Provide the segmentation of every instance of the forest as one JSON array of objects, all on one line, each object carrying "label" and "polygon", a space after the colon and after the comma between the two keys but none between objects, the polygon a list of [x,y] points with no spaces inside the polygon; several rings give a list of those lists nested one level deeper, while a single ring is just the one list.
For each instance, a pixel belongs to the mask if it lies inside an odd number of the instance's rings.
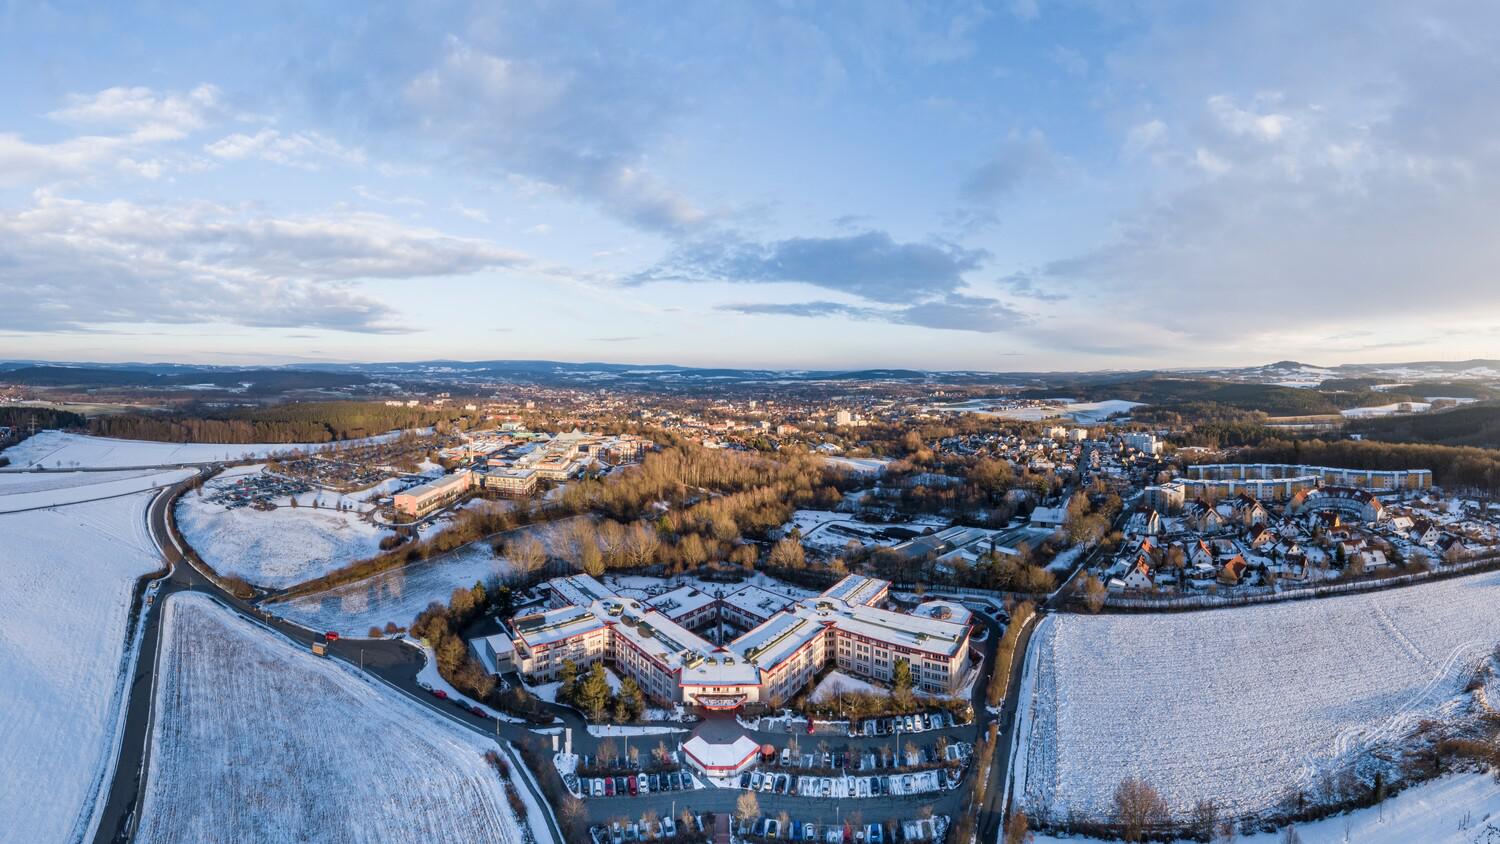
[{"label": "forest", "polygon": [[1257,446],[1241,450],[1235,458],[1244,462],[1301,463],[1351,468],[1384,470],[1414,468],[1432,469],[1434,484],[1446,487],[1492,492],[1500,490],[1500,451],[1473,447],[1349,440],[1326,441],[1319,439],[1270,439]]},{"label": "forest", "polygon": [[391,430],[451,425],[465,431],[471,424],[470,418],[455,409],[433,410],[391,406],[370,402],[343,401],[281,404],[267,407],[230,409],[190,408],[174,414],[124,414],[96,417],[88,421],[89,433],[101,436],[166,442],[231,444],[250,443],[325,443],[374,436]]},{"label": "forest", "polygon": [[1346,429],[1353,433],[1359,433],[1366,438],[1393,442],[1489,448],[1500,448],[1500,404],[1469,404],[1446,410],[1417,414],[1381,417],[1351,422]]}]

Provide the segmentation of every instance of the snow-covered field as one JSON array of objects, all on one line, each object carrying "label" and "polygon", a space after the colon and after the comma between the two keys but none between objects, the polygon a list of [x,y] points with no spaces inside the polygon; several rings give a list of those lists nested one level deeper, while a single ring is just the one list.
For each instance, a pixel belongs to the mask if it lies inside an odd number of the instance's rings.
[{"label": "snow-covered field", "polygon": [[[1303,844],[1494,844],[1500,841],[1500,789],[1490,775],[1465,773],[1413,787],[1380,805],[1297,826],[1295,831]],[[1283,832],[1254,834],[1237,839],[1242,844],[1280,844]],[[1081,837],[1064,838],[1037,835],[1033,844],[1088,844],[1095,840]]]},{"label": "snow-covered field", "polygon": [[[1026,421],[1039,421],[1051,418],[1068,418],[1080,424],[1096,424],[1117,413],[1126,413],[1142,403],[1123,400],[1106,400],[1090,402],[1076,402],[1059,398],[1052,404],[1002,408],[994,410],[986,409],[1004,403],[999,399],[985,399],[953,404],[932,406],[925,409],[946,412],[971,412],[981,415]],[[1055,400],[1045,399],[1049,403]]]},{"label": "snow-covered field", "polygon": [[821,680],[813,693],[812,700],[817,701],[822,701],[836,696],[841,693],[862,693],[885,694],[889,691],[866,681],[835,670],[831,672]]},{"label": "snow-covered field", "polygon": [[187,471],[165,473],[157,469],[106,472],[0,473],[0,513],[13,512],[34,508],[84,501],[90,501],[151,490],[187,477]]},{"label": "snow-covered field", "polygon": [[[239,576],[252,583],[271,588],[283,588],[319,576],[348,563],[375,555],[388,531],[363,519],[358,513],[309,507],[313,495],[300,496],[301,506],[262,511],[249,507],[230,509],[208,500],[220,479],[207,483],[202,495],[188,494],[179,501],[176,514],[178,525],[187,540],[218,573]],[[334,505],[339,497],[329,493],[327,502]]]},{"label": "snow-covered field", "polygon": [[257,841],[265,842],[472,841],[520,842],[521,836],[498,777],[481,756],[493,743],[441,718],[398,693],[334,661],[320,659],[235,615],[205,596],[181,592],[166,599],[151,752],[138,840],[146,842]]},{"label": "snow-covered field", "polygon": [[858,474],[880,474],[892,460],[886,458],[859,458],[839,456],[824,456],[825,461]]},{"label": "snow-covered field", "polygon": [[[492,553],[493,538],[468,545],[440,558],[413,564],[321,592],[264,606],[270,612],[313,630],[337,631],[346,636],[364,637],[371,626],[384,627],[388,621],[405,628],[433,601],[448,603],[454,588],[467,587],[509,571],[509,561]],[[517,529],[508,538],[518,538],[525,532],[533,532],[551,554],[558,549],[569,519]]]},{"label": "snow-covered field", "polygon": [[[802,509],[794,512],[790,521],[783,525],[784,532],[797,528],[804,546],[829,550],[842,549],[851,539],[859,541],[863,545],[896,545],[901,539],[880,539],[873,535],[889,528],[905,529],[920,534],[929,529],[940,529],[948,525],[948,521],[937,517],[922,517],[906,523],[875,523],[860,521],[850,514],[835,511]],[[841,529],[829,527],[836,525]]]},{"label": "snow-covered field", "polygon": [[338,632],[347,637],[364,637],[371,626],[383,627],[390,621],[404,629],[434,600],[447,604],[454,589],[461,586],[466,588],[508,571],[509,563],[503,558],[494,556],[488,544],[481,542],[461,549],[439,559],[412,564],[322,592],[268,605],[264,608],[288,620],[313,630]]},{"label": "snow-covered field", "polygon": [[1470,672],[1493,652],[1500,638],[1500,574],[1491,573],[1370,594],[1209,612],[1129,616],[1051,615],[1037,629],[1033,728],[1026,744],[1024,785],[1016,788],[1033,817],[1048,810],[1058,819],[1071,809],[1096,818],[1106,815],[1115,786],[1126,776],[1140,776],[1155,785],[1176,812],[1186,813],[1198,797],[1212,796],[1227,815],[1273,812],[1300,791],[1316,802],[1326,785],[1322,774],[1373,763],[1371,753],[1400,743],[1422,719],[1454,715],[1466,698],[1462,691]]},{"label": "snow-covered field", "polygon": [[[6,581],[0,591],[0,727],[0,757],[5,771],[0,789],[0,838],[15,841],[71,841],[86,837],[112,764],[121,711],[129,608],[134,580],[160,567],[159,554],[146,530],[144,513],[151,495],[135,495],[0,516],[0,569]],[[95,497],[89,485],[51,489],[56,504]],[[187,471],[156,473],[160,484],[180,480]]]},{"label": "snow-covered field", "polygon": [[[332,444],[185,444],[105,438],[58,431],[43,431],[4,451],[13,466],[22,467],[37,465],[52,468],[92,467],[97,468],[161,466],[254,458],[297,450],[315,450],[329,448]],[[365,439],[337,443],[341,447],[386,440],[398,435],[393,433]]]}]

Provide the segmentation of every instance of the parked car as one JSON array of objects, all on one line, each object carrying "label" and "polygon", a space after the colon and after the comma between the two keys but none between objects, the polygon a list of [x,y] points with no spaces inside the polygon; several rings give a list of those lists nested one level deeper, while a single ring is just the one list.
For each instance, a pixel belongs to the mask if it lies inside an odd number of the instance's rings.
[{"label": "parked car", "polygon": [[751,772],[743,772],[740,778],[739,785],[741,789],[750,789],[753,777]]},{"label": "parked car", "polygon": [[607,778],[604,783],[606,796],[613,796],[616,794],[614,778]]},{"label": "parked car", "polygon": [[883,840],[883,829],[881,825],[877,823],[870,823],[866,829],[866,841],[870,844],[882,844]]},{"label": "parked car", "polygon": [[482,707],[475,705],[470,707],[470,711],[475,715],[481,718],[488,718],[489,714]]},{"label": "parked car", "polygon": [[637,791],[642,794],[649,793],[649,783],[647,775],[643,774],[637,775],[637,789],[632,791],[632,793],[637,793]]},{"label": "parked car", "polygon": [[431,690],[431,694],[435,697],[441,700],[446,700],[448,696],[445,690],[438,689]]},{"label": "parked car", "polygon": [[329,631],[325,633],[325,640],[330,643],[338,641],[340,637],[338,633],[334,631]]},{"label": "parked car", "polygon": [[764,834],[766,838],[774,838],[779,837],[780,829],[780,822],[776,819],[767,819]]},{"label": "parked car", "polygon": [[760,790],[763,779],[763,773],[756,771],[750,774],[749,787],[752,790]]}]

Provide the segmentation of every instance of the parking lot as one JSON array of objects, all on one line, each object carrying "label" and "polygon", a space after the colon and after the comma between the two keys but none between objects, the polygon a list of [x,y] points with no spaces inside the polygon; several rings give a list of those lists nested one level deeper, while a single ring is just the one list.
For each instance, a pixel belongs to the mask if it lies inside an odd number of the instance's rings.
[{"label": "parking lot", "polygon": [[[741,821],[725,818],[740,840],[752,842],[807,842],[813,844],[911,844],[915,842],[941,841],[951,823],[947,814],[868,823],[859,820],[824,823],[787,817],[758,817]],[[713,837],[716,823],[723,823],[718,816],[689,812],[679,817],[642,817],[636,820],[618,820],[593,825],[590,832],[594,844],[627,844],[640,841],[671,840],[679,837],[685,840],[704,840]]]}]

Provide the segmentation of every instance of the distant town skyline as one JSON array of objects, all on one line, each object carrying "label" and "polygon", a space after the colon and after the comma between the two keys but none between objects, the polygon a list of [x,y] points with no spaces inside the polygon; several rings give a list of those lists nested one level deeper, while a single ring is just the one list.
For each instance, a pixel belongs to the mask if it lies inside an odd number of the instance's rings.
[{"label": "distant town skyline", "polygon": [[818,5],[480,4],[210,7],[163,2],[148,15],[120,4],[77,11],[18,3],[0,9],[0,359],[227,364],[515,359],[807,369],[893,368],[1006,371],[1227,367],[1294,359],[1320,365],[1497,357],[1500,311],[1492,221],[1500,209],[1499,7],[1372,2],[1219,4],[998,2]]}]

